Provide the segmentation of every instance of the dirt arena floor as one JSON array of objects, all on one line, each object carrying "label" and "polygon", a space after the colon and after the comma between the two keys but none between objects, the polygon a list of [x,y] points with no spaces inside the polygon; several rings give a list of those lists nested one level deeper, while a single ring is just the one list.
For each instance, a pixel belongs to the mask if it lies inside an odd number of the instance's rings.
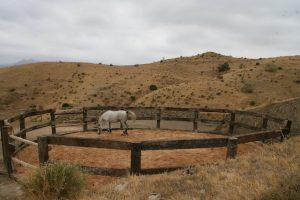
[{"label": "dirt arena floor", "polygon": [[[126,150],[118,150],[94,148],[77,147],[73,147],[57,145],[51,145],[51,149],[49,153],[49,160],[54,161],[64,161],[78,164],[86,166],[106,168],[129,170],[130,166],[130,151]],[[193,165],[211,163],[226,159],[226,148],[204,148],[200,149],[161,150],[149,151],[142,151],[142,169],[164,168],[177,167],[185,167]],[[117,140],[128,141],[165,140],[174,140],[198,138],[217,138],[223,136],[211,134],[194,133],[187,131],[159,130],[129,130],[129,136],[121,136],[122,131],[115,131],[111,134],[105,133],[99,136],[94,132],[80,132],[64,136],[67,137],[80,137],[97,138]],[[18,153],[16,157],[31,164],[38,166],[38,159],[37,148],[33,146],[29,146]],[[85,175],[88,177],[88,181],[95,185],[115,179],[116,177],[100,175]],[[238,155],[244,154],[251,151],[255,147],[256,143],[238,145]],[[26,168],[19,166],[15,166],[18,173],[23,174],[27,172]]]}]

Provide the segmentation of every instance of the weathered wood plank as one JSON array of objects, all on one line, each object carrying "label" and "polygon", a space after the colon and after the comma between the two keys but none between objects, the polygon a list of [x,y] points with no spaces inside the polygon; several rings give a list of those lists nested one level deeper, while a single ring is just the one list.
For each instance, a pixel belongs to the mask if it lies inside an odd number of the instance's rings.
[{"label": "weathered wood plank", "polygon": [[56,111],[55,116],[68,115],[81,115],[82,113],[81,109],[80,111],[71,111],[57,112]]},{"label": "weathered wood plank", "polygon": [[42,165],[47,162],[49,158],[48,151],[49,150],[48,147],[48,143],[47,136],[41,136],[37,138],[38,146],[38,151],[39,161],[40,165]]},{"label": "weathered wood plank", "polygon": [[162,111],[161,109],[157,109],[156,122],[156,128],[160,128],[161,124],[161,117],[162,119],[161,115]]},{"label": "weathered wood plank", "polygon": [[261,128],[263,129],[267,129],[268,123],[268,121],[269,119],[265,117],[263,119]]},{"label": "weathered wood plank", "polygon": [[110,140],[106,140],[94,138],[87,138],[69,137],[53,136],[55,135],[51,136],[47,136],[47,138],[48,144],[52,144],[70,146],[87,147],[102,148],[117,149],[126,150],[130,150],[131,148],[131,144],[130,142],[122,141]]},{"label": "weathered wood plank", "polygon": [[228,131],[230,135],[233,135],[234,134],[235,122],[235,113],[231,113],[229,126],[229,130]]},{"label": "weathered wood plank", "polygon": [[130,110],[141,109],[146,110],[157,109],[157,107],[123,107],[107,106],[95,106],[91,107],[86,107],[87,110]]},{"label": "weathered wood plank", "polygon": [[6,169],[9,176],[11,175],[13,170],[12,167],[11,158],[11,154],[9,148],[9,136],[8,132],[9,128],[8,126],[4,126],[4,124],[3,120],[0,121],[1,127],[0,125],[1,131],[1,135],[2,147],[3,161]]},{"label": "weathered wood plank", "polygon": [[17,115],[15,116],[14,116],[8,119],[7,121],[10,123],[11,123],[18,120],[22,117],[21,115]]},{"label": "weathered wood plank", "polygon": [[276,130],[278,131],[266,131],[254,133],[249,134],[245,135],[237,136],[239,144],[263,140],[264,139],[268,139],[275,138],[281,136],[282,136],[282,134],[281,130]]},{"label": "weathered wood plank", "polygon": [[214,124],[224,124],[225,122],[225,120],[212,119],[208,119],[200,118],[197,120],[203,123]]},{"label": "weathered wood plank", "polygon": [[51,121],[47,122],[35,125],[24,129],[14,134],[15,136],[19,136],[22,135],[23,132],[28,132],[38,129],[46,127],[51,125]]},{"label": "weathered wood plank", "polygon": [[18,159],[14,157],[12,157],[12,161],[21,165],[28,168],[33,169],[38,169],[38,167],[25,162]]},{"label": "weathered wood plank", "polygon": [[189,118],[177,117],[173,117],[163,116],[162,115],[161,120],[170,121],[182,121],[193,122],[194,120],[194,118]]},{"label": "weathered wood plank", "polygon": [[238,138],[234,137],[230,137],[228,138],[227,151],[227,158],[235,158],[237,154],[238,142]]},{"label": "weathered wood plank", "polygon": [[37,115],[50,114],[51,113],[53,109],[45,109],[47,110],[43,110],[35,111],[27,112],[23,113],[23,117],[25,118]]},{"label": "weathered wood plank", "polygon": [[23,115],[21,113],[21,116],[19,120],[19,128],[21,129],[19,129],[21,132],[20,137],[24,139],[26,139],[26,129],[25,131],[26,128],[25,123],[25,119]]},{"label": "weathered wood plank", "polygon": [[249,125],[244,123],[238,122],[233,122],[235,123],[231,123],[229,124],[234,124],[234,126],[241,127],[252,130],[259,131],[264,130],[260,127],[257,127]]},{"label": "weathered wood plank", "polygon": [[141,170],[141,143],[132,143],[131,146],[132,147],[131,152],[131,171],[130,169],[131,174],[140,174]]},{"label": "weathered wood plank", "polygon": [[52,134],[56,134],[56,125],[55,114],[55,110],[52,110],[50,114],[51,122],[51,132]]},{"label": "weathered wood plank", "polygon": [[199,112],[196,110],[194,110],[194,116],[193,125],[193,129],[195,132],[198,128],[198,119],[199,115],[198,117]]},{"label": "weathered wood plank", "polygon": [[84,107],[82,111],[82,115],[83,127],[83,131],[87,131],[87,109]]},{"label": "weathered wood plank", "polygon": [[29,140],[24,139],[20,137],[18,137],[14,135],[9,135],[9,137],[13,139],[27,144],[35,146],[38,146],[38,144]]},{"label": "weathered wood plank", "polygon": [[218,147],[223,147],[227,146],[227,138],[212,138],[210,139],[199,139],[179,140],[172,140],[174,141],[167,140],[149,141],[145,141],[141,142],[141,146],[142,150],[151,150],[178,149],[188,149],[199,148]]}]

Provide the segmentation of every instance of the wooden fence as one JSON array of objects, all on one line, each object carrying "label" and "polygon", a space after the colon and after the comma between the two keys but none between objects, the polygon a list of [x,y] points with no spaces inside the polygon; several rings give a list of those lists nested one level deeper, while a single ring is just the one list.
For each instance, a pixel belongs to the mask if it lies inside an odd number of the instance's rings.
[{"label": "wooden fence", "polygon": [[[18,121],[20,130],[13,135],[9,135],[9,127],[4,125],[4,120],[0,120],[0,126],[3,151],[3,158],[5,166],[9,175],[13,172],[13,161],[26,167],[35,168],[35,166],[13,157],[20,148],[13,143],[13,141],[19,141],[23,146],[30,145],[37,146],[38,150],[40,165],[49,161],[48,150],[48,146],[53,144],[60,145],[102,148],[127,150],[131,150],[131,173],[138,174],[141,172],[141,151],[154,150],[177,149],[208,148],[227,147],[227,158],[234,158],[237,153],[237,148],[239,144],[244,143],[251,142],[280,137],[281,139],[289,135],[292,121],[286,119],[282,119],[263,114],[246,111],[240,111],[224,109],[196,108],[171,108],[167,107],[163,108],[145,107],[141,108],[135,107],[85,107],[80,110],[71,111],[57,112],[53,109],[22,113],[6,120],[10,123]],[[82,126],[82,131],[95,130],[87,128],[89,123],[95,122],[96,117],[87,115],[91,111],[118,110],[120,109],[143,110],[153,111],[154,114],[138,117],[138,120],[156,120],[156,129],[160,129],[162,121],[166,121],[170,120],[177,121],[185,121],[193,123],[193,131],[199,131],[199,122],[219,124],[228,124],[228,137],[224,138],[201,139],[179,140],[162,140],[154,141],[132,142],[116,141],[86,138],[82,138],[64,137],[58,134],[56,129],[61,123],[57,122],[57,117],[75,115],[79,116],[81,120],[74,123]],[[37,142],[26,139],[30,131],[50,126],[52,135],[48,136],[42,136],[37,138]],[[50,121],[39,124],[34,126],[26,127],[26,118],[45,114],[50,114]],[[236,115],[244,115],[258,117],[261,121],[261,126],[255,126],[236,121]],[[230,116],[229,119],[211,119],[199,117],[199,113],[222,113]],[[259,132],[235,136],[235,127],[242,127],[250,130],[254,130]],[[190,117],[174,116],[170,117],[165,114],[167,111],[190,112]],[[276,130],[268,130],[268,121],[283,124],[283,128]],[[70,122],[74,124],[72,120],[68,120],[63,122],[67,126]]]}]

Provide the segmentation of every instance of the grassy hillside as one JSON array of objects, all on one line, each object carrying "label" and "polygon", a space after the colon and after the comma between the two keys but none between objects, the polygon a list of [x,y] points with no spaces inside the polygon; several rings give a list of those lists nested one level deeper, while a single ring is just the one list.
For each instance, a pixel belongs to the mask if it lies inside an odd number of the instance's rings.
[{"label": "grassy hillside", "polygon": [[[201,55],[171,59],[148,64],[129,66],[114,66],[99,64],[62,62],[43,62],[0,69],[0,112],[2,116],[19,112],[32,106],[55,107],[59,108],[64,102],[77,106],[98,105],[132,105],[145,106],[206,107],[222,107],[242,109],[300,96],[300,56],[293,56],[262,59],[255,59],[235,58],[210,52]],[[219,72],[218,67],[228,61],[230,69],[224,72]],[[149,89],[150,84],[157,86],[157,90],[153,91]]]}]

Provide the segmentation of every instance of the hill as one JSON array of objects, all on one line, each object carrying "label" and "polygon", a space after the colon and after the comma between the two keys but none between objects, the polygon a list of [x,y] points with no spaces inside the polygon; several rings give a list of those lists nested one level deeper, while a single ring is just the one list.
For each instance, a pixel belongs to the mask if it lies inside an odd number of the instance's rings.
[{"label": "hill", "polygon": [[[210,52],[190,57],[180,57],[147,64],[128,66],[119,66],[99,64],[63,62],[44,62],[0,68],[0,117],[19,112],[33,106],[52,107],[60,108],[63,102],[76,106],[101,105],[116,105],[125,106],[129,105],[144,106],[204,107],[212,107],[246,109],[300,96],[300,56],[292,56],[254,59],[236,58]],[[230,70],[222,72],[218,72],[218,66],[228,62]],[[150,85],[155,85],[158,89],[153,91],[149,89]]]}]

